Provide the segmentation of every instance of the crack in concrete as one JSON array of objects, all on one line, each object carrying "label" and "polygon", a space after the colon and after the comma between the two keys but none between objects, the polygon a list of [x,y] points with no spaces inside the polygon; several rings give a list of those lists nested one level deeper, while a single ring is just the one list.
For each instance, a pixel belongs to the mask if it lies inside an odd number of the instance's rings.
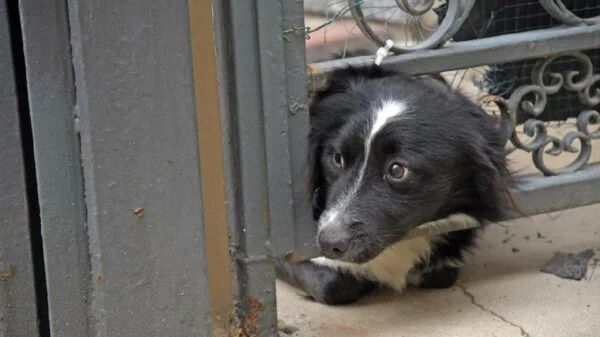
[{"label": "crack in concrete", "polygon": [[497,313],[492,310],[488,309],[481,304],[476,301],[474,295],[467,289],[465,285],[457,284],[457,286],[470,301],[474,305],[483,311],[488,313],[504,322],[505,323],[520,330],[521,336],[526,337],[532,337],[529,333],[525,331],[523,327],[515,323],[510,321],[501,315]]}]

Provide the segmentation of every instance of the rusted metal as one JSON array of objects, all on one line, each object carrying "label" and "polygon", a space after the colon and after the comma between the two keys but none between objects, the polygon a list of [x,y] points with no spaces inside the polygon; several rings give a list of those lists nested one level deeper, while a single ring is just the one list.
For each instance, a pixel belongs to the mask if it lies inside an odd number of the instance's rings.
[{"label": "rusted metal", "polygon": [[255,336],[258,330],[257,324],[261,315],[263,314],[264,306],[259,299],[253,296],[248,296],[245,303],[246,307],[246,316],[244,317],[243,324],[244,331],[248,337],[251,337]]}]

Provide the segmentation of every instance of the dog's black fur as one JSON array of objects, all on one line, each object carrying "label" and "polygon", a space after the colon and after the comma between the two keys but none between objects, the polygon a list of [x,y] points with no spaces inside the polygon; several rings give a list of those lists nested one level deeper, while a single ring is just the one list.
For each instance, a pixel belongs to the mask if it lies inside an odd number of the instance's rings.
[{"label": "dog's black fur", "polygon": [[[345,210],[337,227],[338,237],[344,237],[348,244],[341,255],[325,251],[324,255],[332,259],[360,264],[370,261],[416,226],[459,213],[465,213],[483,223],[501,220],[511,205],[507,192],[512,180],[505,159],[505,138],[497,120],[472,102],[443,83],[441,77],[412,77],[399,72],[373,66],[366,68],[347,68],[333,72],[325,89],[315,93],[310,107],[309,166],[308,187],[312,198],[315,221],[323,221],[324,212],[338,201],[356,180],[365,159],[363,181]],[[317,301],[330,304],[352,303],[379,284],[378,280],[359,277],[343,268],[334,268],[309,261],[294,263],[278,261],[277,276],[301,288]],[[443,235],[431,241],[430,259],[416,262],[411,272],[418,275],[418,286],[426,288],[441,288],[453,285],[458,276],[457,262],[461,262],[465,252],[472,248],[478,230],[464,230]],[[407,108],[400,117],[391,120],[373,137],[368,158],[364,159],[366,130],[372,123],[373,112],[383,100],[403,102]],[[409,173],[398,181],[387,179],[391,162],[400,164]],[[322,248],[325,230],[321,228],[317,241]],[[336,167],[341,157],[344,167]]]}]

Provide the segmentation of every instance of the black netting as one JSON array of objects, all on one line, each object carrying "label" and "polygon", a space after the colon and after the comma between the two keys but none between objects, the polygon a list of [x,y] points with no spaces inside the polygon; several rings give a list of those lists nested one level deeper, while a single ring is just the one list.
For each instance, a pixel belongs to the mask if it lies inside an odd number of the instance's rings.
[{"label": "black netting", "polygon": [[[462,41],[547,28],[561,25],[561,23],[550,16],[536,0],[525,1],[519,0],[505,0],[503,1],[477,1],[469,15],[468,19],[454,37],[453,41]],[[531,83],[531,71],[536,59],[491,65],[485,75],[482,84],[489,93],[506,98],[519,86]],[[558,121],[577,116],[585,107],[580,101],[576,93],[563,89],[559,92],[548,97],[548,102],[545,112],[538,119],[546,121]],[[564,4],[577,16],[586,18],[600,15],[600,0],[563,0]],[[555,61],[549,68],[550,71],[564,73],[565,71],[582,69],[580,65],[574,58],[565,57]],[[591,60],[595,68],[600,67],[600,49],[583,51]],[[436,10],[442,20],[445,13],[445,5]]]}]

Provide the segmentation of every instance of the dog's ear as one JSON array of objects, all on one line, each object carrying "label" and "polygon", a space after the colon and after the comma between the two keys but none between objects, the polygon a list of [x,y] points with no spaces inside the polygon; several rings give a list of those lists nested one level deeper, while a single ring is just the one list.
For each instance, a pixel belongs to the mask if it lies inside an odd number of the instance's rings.
[{"label": "dog's ear", "polygon": [[315,92],[313,98],[316,101],[323,99],[333,94],[347,92],[352,86],[352,84],[369,79],[381,78],[399,74],[399,73],[391,70],[387,70],[374,65],[372,66],[359,68],[357,67],[348,66],[334,71],[328,76],[327,82],[324,88]]},{"label": "dog's ear", "polygon": [[484,133],[479,137],[473,137],[471,140],[470,154],[476,166],[473,172],[472,180],[475,192],[475,197],[479,204],[477,212],[480,218],[490,221],[502,221],[509,212],[518,212],[518,211],[511,197],[509,190],[513,183],[512,175],[507,166],[504,135],[501,129],[494,124],[492,116],[486,116],[482,122],[484,126]]}]

